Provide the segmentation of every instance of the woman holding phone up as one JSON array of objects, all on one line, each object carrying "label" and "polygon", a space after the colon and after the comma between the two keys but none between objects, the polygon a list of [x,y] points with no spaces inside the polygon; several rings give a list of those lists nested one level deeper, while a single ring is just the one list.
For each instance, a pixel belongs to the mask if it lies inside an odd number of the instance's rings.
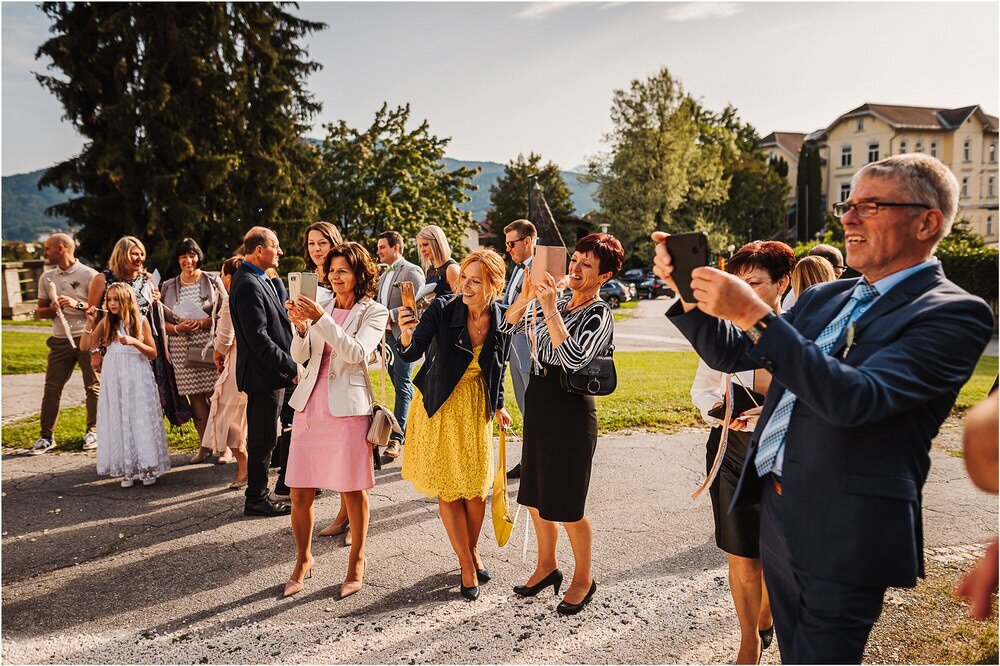
[{"label": "woman holding phone up", "polygon": [[[744,466],[747,450],[771,380],[771,374],[762,369],[736,373],[730,378],[699,361],[691,393],[692,401],[708,424],[714,426],[707,441],[706,466],[710,474],[719,450],[723,428],[725,386],[731,381],[732,406],[737,408],[730,414],[726,449],[717,475],[709,488],[713,511],[717,546],[727,554],[730,587],[741,631],[741,643],[736,659],[737,664],[757,664],[761,652],[772,643],[774,631],[768,596],[764,583],[760,555],[760,504],[738,505],[728,510]],[[743,279],[777,314],[781,313],[781,297],[788,287],[795,264],[794,254],[789,246],[777,241],[754,241],[740,248],[727,262],[726,271]]]},{"label": "woman holding phone up", "polygon": [[511,422],[504,405],[503,379],[510,338],[497,330],[505,311],[496,301],[504,286],[505,269],[503,261],[494,250],[479,250],[466,257],[460,266],[459,294],[434,300],[418,323],[409,307],[399,309],[400,338],[395,349],[404,361],[413,362],[426,355],[425,362],[413,381],[416,390],[407,427],[407,444],[403,455],[402,478],[412,483],[417,491],[438,501],[441,518],[461,568],[461,595],[471,601],[479,598],[479,584],[487,582],[491,576],[479,557],[477,546],[485,514],[486,498],[491,492],[494,473],[492,420],[495,416],[502,429]]},{"label": "woman holding phone up", "polygon": [[301,591],[313,565],[311,545],[314,522],[313,504],[317,487],[340,492],[347,509],[352,540],[347,571],[340,593],[341,599],[362,589],[369,510],[367,491],[374,486],[371,446],[366,439],[374,397],[368,376],[368,364],[381,341],[389,312],[373,299],[378,269],[362,245],[353,242],[334,246],[327,255],[324,268],[336,298],[325,307],[300,294],[289,313],[296,330],[291,346],[291,356],[298,364],[309,363],[300,378],[289,404],[295,409],[286,476],[292,505],[291,520],[297,551],[296,564],[283,592],[286,597]]},{"label": "woman holding phone up", "polygon": [[592,530],[585,508],[598,429],[594,397],[568,392],[561,387],[560,373],[580,371],[611,346],[613,332],[613,317],[610,307],[599,298],[599,288],[619,271],[625,254],[619,241],[608,234],[594,233],[578,241],[569,264],[568,283],[571,293],[557,298],[557,284],[547,272],[545,281],[536,285],[527,274],[520,293],[506,313],[505,332],[517,333],[529,325],[532,312],[524,312],[537,297],[534,330],[537,348],[536,359],[525,395],[524,428],[518,503],[528,507],[538,540],[537,566],[524,585],[515,586],[514,592],[522,597],[534,596],[551,585],[557,595],[564,579],[556,558],[559,522],[568,534],[575,559],[573,581],[556,610],[562,614],[576,614],[592,599],[597,587],[591,572]]}]

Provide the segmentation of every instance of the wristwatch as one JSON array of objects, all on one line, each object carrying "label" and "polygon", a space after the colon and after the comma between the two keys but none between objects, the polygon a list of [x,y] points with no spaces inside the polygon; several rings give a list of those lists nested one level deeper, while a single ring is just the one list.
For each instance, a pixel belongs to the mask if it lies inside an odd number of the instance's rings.
[{"label": "wristwatch", "polygon": [[756,345],[759,341],[761,337],[771,323],[776,319],[776,315],[772,312],[768,312],[750,328],[745,331],[746,336],[750,340],[752,344]]}]

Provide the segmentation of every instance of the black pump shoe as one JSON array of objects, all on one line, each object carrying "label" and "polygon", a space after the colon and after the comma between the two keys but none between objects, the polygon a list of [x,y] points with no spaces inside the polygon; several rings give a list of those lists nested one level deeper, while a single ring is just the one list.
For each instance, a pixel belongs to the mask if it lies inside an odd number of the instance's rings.
[{"label": "black pump shoe", "polygon": [[774,634],[774,626],[772,623],[772,626],[765,630],[759,630],[759,634],[761,639],[762,646],[762,650],[768,648],[771,644],[773,640]]},{"label": "black pump shoe", "polygon": [[491,574],[489,570],[485,567],[476,571],[478,583],[482,584],[491,580]]},{"label": "black pump shoe", "polygon": [[554,594],[558,595],[563,579],[563,575],[559,568],[555,569],[538,583],[532,586],[519,585],[514,587],[513,590],[516,594],[522,597],[533,597],[546,588],[551,585],[554,590]]},{"label": "black pump shoe", "polygon": [[462,596],[470,601],[474,601],[478,599],[480,595],[480,589],[478,585],[477,586],[467,587],[463,585],[460,585],[460,592]]},{"label": "black pump shoe", "polygon": [[580,612],[591,600],[597,589],[596,579],[592,584],[587,594],[581,602],[577,604],[570,604],[565,601],[559,603],[556,610],[559,614],[566,615],[574,615]]}]

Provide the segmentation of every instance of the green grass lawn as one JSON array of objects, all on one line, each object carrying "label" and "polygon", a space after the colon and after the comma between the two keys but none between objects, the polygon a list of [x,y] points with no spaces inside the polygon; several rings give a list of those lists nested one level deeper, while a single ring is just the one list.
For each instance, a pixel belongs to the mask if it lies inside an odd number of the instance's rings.
[{"label": "green grass lawn", "polygon": [[[599,428],[604,433],[633,428],[643,428],[666,433],[675,432],[684,427],[701,425],[699,414],[691,404],[689,392],[698,360],[694,352],[620,352],[615,354],[619,381],[618,389],[611,395],[597,399]],[[983,357],[973,376],[963,389],[956,403],[955,413],[959,414],[985,397],[997,374],[997,357]],[[55,434],[59,450],[79,450],[85,429],[85,412],[83,406],[61,410]],[[2,442],[5,447],[28,448],[38,436],[38,415],[2,428]],[[193,424],[189,423],[180,428],[167,428],[169,446],[182,449],[194,449],[198,443]],[[520,434],[522,423],[509,378],[506,383],[506,406],[513,419],[512,430]],[[386,404],[391,407],[395,398],[391,382],[386,381]],[[380,393],[378,373],[373,373],[372,379],[377,397]]]},{"label": "green grass lawn", "polygon": [[52,320],[40,320],[36,319],[20,320],[0,319],[0,325],[5,326],[28,326],[44,328],[48,328],[52,326]]},{"label": "green grass lawn", "polygon": [[622,303],[617,310],[613,310],[613,317],[615,322],[619,322],[628,319],[634,312],[639,304],[639,300],[638,299]]},{"label": "green grass lawn", "polygon": [[45,372],[48,349],[45,343],[49,336],[48,332],[33,333],[16,331],[2,331],[2,371],[3,375]]}]

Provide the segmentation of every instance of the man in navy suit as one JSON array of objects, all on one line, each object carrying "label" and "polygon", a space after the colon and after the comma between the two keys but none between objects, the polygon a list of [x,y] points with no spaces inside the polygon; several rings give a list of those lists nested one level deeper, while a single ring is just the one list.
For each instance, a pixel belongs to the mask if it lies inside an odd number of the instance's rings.
[{"label": "man in navy suit", "polygon": [[[853,176],[851,198],[833,207],[844,228],[848,265],[864,277],[821,284],[804,292],[792,310],[778,318],[741,280],[708,266],[694,270],[692,284],[697,304],[677,303],[666,313],[710,367],[728,373],[762,366],[774,375],[749,451],[734,504],[759,498],[762,504],[761,553],[783,663],[860,663],[870,629],[879,616],[886,587],[912,587],[924,573],[921,498],[930,463],[930,444],[991,337],[993,317],[988,306],[946,279],[933,249],[950,230],[957,209],[959,188],[954,175],[940,161],[922,154],[904,154],[867,165]],[[661,278],[671,281],[670,238],[658,231],[655,270]]]},{"label": "man in navy suit", "polygon": [[238,389],[248,395],[247,418],[248,484],[245,494],[244,514],[270,516],[290,514],[288,503],[272,501],[269,496],[267,476],[271,457],[277,440],[279,416],[285,389],[297,376],[297,366],[290,356],[291,324],[276,286],[266,275],[267,268],[276,268],[282,254],[276,234],[265,227],[253,227],[244,238],[244,261],[233,277],[229,297],[235,335],[237,343],[236,378]]}]

